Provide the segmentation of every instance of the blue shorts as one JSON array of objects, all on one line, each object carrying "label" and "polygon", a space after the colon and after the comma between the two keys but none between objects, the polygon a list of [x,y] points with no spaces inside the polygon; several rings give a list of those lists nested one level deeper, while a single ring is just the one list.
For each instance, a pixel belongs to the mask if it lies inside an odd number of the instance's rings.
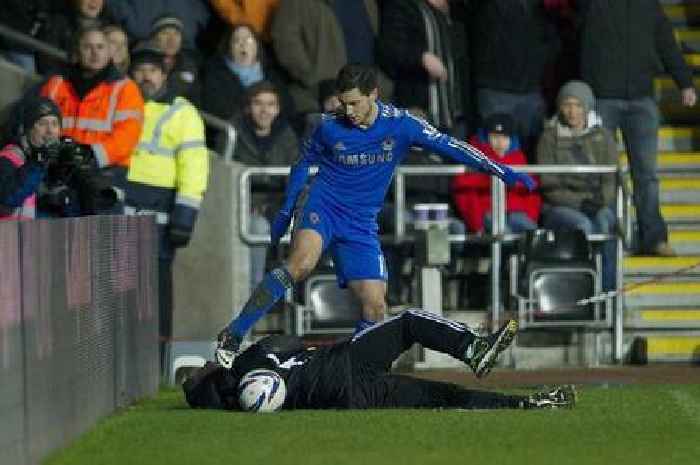
[{"label": "blue shorts", "polygon": [[381,249],[378,234],[378,227],[375,220],[361,220],[334,211],[332,207],[322,205],[309,199],[297,221],[296,229],[312,229],[321,235],[323,250],[331,252],[339,286],[344,289],[349,281],[362,280],[387,280],[387,272],[385,260]]}]

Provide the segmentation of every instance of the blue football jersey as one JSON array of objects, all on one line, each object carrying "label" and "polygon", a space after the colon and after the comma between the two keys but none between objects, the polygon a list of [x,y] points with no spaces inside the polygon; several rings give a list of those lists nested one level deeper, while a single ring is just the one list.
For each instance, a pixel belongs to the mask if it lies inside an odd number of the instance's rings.
[{"label": "blue football jersey", "polygon": [[380,210],[395,170],[414,145],[487,173],[502,176],[504,168],[491,160],[473,146],[440,132],[424,120],[391,105],[378,102],[378,115],[374,123],[366,128],[358,128],[340,116],[329,114],[323,116],[321,123],[309,138],[302,144],[300,158],[292,169],[288,183],[284,210],[291,212],[298,196],[307,180],[311,166],[317,165],[319,169],[310,190],[310,198],[332,207],[339,213],[360,219],[374,219]]}]

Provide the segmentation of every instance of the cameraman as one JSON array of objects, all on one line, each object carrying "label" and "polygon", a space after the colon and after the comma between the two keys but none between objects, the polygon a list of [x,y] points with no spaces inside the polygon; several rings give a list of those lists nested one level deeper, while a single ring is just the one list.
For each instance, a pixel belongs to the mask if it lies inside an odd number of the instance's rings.
[{"label": "cameraman", "polygon": [[105,175],[98,167],[98,163],[90,146],[85,144],[79,144],[67,137],[62,137],[58,144],[54,144],[46,150],[47,173],[39,192],[39,211],[47,216],[70,217],[92,215],[108,211],[116,205],[118,201],[117,193],[112,184],[111,178]]},{"label": "cameraman", "polygon": [[45,97],[31,97],[18,104],[15,125],[8,142],[0,151],[0,220],[11,220],[32,219],[36,217],[37,193],[42,181],[46,176],[49,149],[58,145],[61,131],[61,113],[54,102]]}]

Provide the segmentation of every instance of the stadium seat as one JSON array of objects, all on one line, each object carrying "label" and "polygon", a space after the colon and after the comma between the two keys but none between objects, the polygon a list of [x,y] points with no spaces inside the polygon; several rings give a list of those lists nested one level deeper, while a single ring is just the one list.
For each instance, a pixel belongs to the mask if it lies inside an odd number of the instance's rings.
[{"label": "stadium seat", "polygon": [[511,257],[511,271],[510,276],[511,296],[516,299],[521,327],[534,326],[584,326],[597,324],[601,319],[601,303],[577,304],[581,300],[599,295],[601,291],[601,275],[591,250],[591,246],[584,233],[577,230],[557,231],[537,230],[526,233],[518,244],[518,252]]},{"label": "stadium seat", "polygon": [[351,334],[357,322],[361,317],[361,304],[349,289],[339,289],[335,274],[314,274],[306,280],[304,291],[304,303],[297,305],[297,335],[302,336],[306,334]]}]

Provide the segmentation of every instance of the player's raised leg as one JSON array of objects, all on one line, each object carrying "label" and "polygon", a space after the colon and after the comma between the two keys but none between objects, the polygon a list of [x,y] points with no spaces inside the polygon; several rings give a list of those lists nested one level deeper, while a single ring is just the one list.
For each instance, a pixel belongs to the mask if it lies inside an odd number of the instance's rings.
[{"label": "player's raised leg", "polygon": [[396,316],[363,331],[352,337],[350,348],[353,359],[366,361],[374,365],[375,369],[387,371],[396,358],[415,343],[419,343],[427,348],[448,354],[467,363],[478,377],[485,376],[491,370],[499,355],[512,341],[517,331],[517,321],[509,320],[500,330],[487,336],[481,336],[464,325],[429,312],[415,308],[407,310]]},{"label": "player's raised leg", "polygon": [[239,314],[218,334],[218,348],[216,352],[217,361],[224,366],[230,366],[243,338],[253,325],[269,311],[275,303],[281,299],[294,284],[308,276],[315,267],[321,255],[323,247],[322,236],[315,231],[308,229],[302,229],[295,234],[289,258],[285,264],[269,272],[255,290]]}]

